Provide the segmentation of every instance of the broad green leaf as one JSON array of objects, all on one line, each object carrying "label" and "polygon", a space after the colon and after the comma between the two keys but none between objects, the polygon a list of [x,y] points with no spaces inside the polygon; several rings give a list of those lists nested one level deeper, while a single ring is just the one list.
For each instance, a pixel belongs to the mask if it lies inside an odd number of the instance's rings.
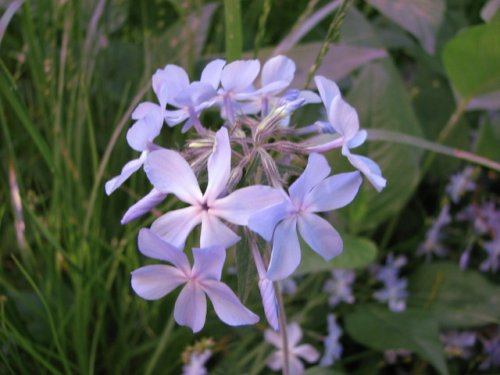
[{"label": "broad green leaf", "polygon": [[479,129],[477,137],[476,146],[475,152],[479,155],[493,160],[500,160],[500,149],[498,146],[500,143],[500,119],[496,119],[496,122],[493,118],[484,123]]},{"label": "broad green leaf", "polygon": [[424,309],[435,317],[439,324],[446,327],[461,328],[475,327],[492,323],[500,324],[500,287],[494,285],[487,281],[485,277],[476,271],[469,270],[461,271],[457,264],[448,262],[437,262],[420,267],[409,279],[409,296],[408,304],[413,307]]},{"label": "broad green leaf", "polygon": [[413,34],[420,42],[424,49],[429,53],[434,54],[436,47],[436,36],[442,21],[445,10],[445,0],[367,0],[370,4],[376,8],[383,14],[406,30]]},{"label": "broad green leaf", "polygon": [[471,27],[460,33],[445,46],[443,53],[443,60],[446,71],[453,85],[462,97],[471,99],[471,98],[495,91],[500,90],[500,45],[499,41],[500,29],[500,22],[492,22],[492,23]]},{"label": "broad green leaf", "polygon": [[421,311],[409,309],[405,312],[397,313],[392,312],[385,307],[371,304],[357,305],[354,312],[346,316],[346,330],[353,339],[366,346],[377,350],[400,349],[406,349],[416,353],[433,365],[441,375],[446,375],[448,372],[439,335],[438,326],[435,320],[430,316]]},{"label": "broad green leaf", "polygon": [[369,240],[362,238],[341,234],[344,243],[344,247],[343,251],[340,255],[329,262],[325,261],[321,256],[316,253],[303,242],[301,243],[302,251],[302,258],[301,263],[294,275],[298,275],[316,272],[326,271],[334,269],[352,269],[361,268],[366,266],[373,262],[376,257],[377,251],[376,245]]}]

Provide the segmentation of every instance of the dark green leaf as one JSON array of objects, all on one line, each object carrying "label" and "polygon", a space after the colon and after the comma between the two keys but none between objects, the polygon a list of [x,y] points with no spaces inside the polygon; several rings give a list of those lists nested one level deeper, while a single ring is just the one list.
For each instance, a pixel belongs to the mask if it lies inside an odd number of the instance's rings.
[{"label": "dark green leaf", "polygon": [[343,253],[329,262],[325,261],[321,256],[316,253],[303,242],[301,243],[302,251],[302,258],[301,263],[294,275],[297,275],[331,270],[334,269],[353,269],[365,267],[375,259],[377,252],[376,244],[366,239],[342,234],[342,238],[344,242],[344,246]]},{"label": "dark green leaf", "polygon": [[368,304],[366,305],[358,305],[354,312],[346,316],[346,330],[352,338],[360,343],[377,350],[400,349],[406,349],[416,353],[429,362],[443,375],[449,374],[443,353],[443,349],[439,337],[438,325],[432,317],[419,310],[409,310],[399,313],[395,313],[382,306]]},{"label": "dark green leaf", "polygon": [[422,266],[411,276],[409,284],[409,296],[408,305],[424,309],[434,316],[437,321],[443,326],[457,328],[475,327],[491,323],[500,323],[500,287],[494,285],[487,281],[479,272],[470,270],[461,271],[456,263],[445,262],[438,262]]},{"label": "dark green leaf", "polygon": [[312,367],[306,370],[304,374],[305,375],[344,375],[346,374],[342,371],[336,370],[329,368],[318,367],[316,366],[317,367]]}]

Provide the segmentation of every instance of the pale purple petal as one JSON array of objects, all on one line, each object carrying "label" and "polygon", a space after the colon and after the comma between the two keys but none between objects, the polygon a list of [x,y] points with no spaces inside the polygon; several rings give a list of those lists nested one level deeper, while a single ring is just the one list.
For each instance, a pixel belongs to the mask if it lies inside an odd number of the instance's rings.
[{"label": "pale purple petal", "polygon": [[352,154],[348,151],[347,147],[343,148],[342,153],[346,156],[352,165],[362,172],[378,192],[379,192],[385,187],[387,183],[386,179],[382,177],[382,173],[380,167],[372,160],[366,157],[360,155]]},{"label": "pale purple petal", "polygon": [[131,160],[125,164],[121,171],[120,175],[113,178],[106,182],[105,187],[106,194],[109,195],[115,191],[119,187],[135,172],[143,165],[145,161],[147,156],[147,152],[146,151],[141,154],[139,158]]},{"label": "pale purple petal", "polygon": [[342,252],[343,242],[339,234],[332,226],[329,222],[315,214],[308,213],[304,213],[299,216],[298,223],[299,232],[306,243],[316,252],[328,261],[337,256]]},{"label": "pale purple petal", "polygon": [[274,235],[272,252],[267,277],[271,280],[275,281],[284,279],[294,272],[300,262],[301,257],[300,246],[296,231],[297,223],[296,218],[288,218],[279,223],[275,230]]},{"label": "pale purple petal", "polygon": [[226,255],[226,249],[220,246],[212,246],[214,247],[202,248],[193,248],[192,252],[194,260],[193,271],[192,270],[193,277],[196,277],[200,279],[211,279],[220,280],[223,267]]},{"label": "pale purple petal", "polygon": [[356,110],[339,96],[332,99],[332,101],[329,107],[327,108],[328,112],[328,118],[330,123],[334,129],[344,137],[346,142],[348,142],[358,133],[359,129],[359,121],[358,116]]},{"label": "pale purple petal", "polygon": [[279,349],[283,348],[282,347],[282,339],[279,333],[279,332],[271,330],[272,329],[266,329],[264,333],[265,341],[266,341]]},{"label": "pale purple petal", "polygon": [[335,82],[326,78],[322,76],[316,76],[314,79],[320,95],[323,102],[327,110],[330,108],[331,103],[335,97],[340,97],[341,95],[340,91],[338,87]]},{"label": "pale purple petal", "polygon": [[240,237],[238,236],[215,216],[210,214],[209,212],[204,211],[202,215],[202,223],[201,230],[200,247],[221,246],[225,248],[230,247],[239,241]]},{"label": "pale purple petal", "polygon": [[144,151],[148,149],[148,145],[159,135],[163,124],[163,120],[160,116],[160,120],[154,116],[147,116],[135,122],[131,128],[127,132],[126,139],[131,148],[135,150],[140,152]]},{"label": "pale purple petal", "polygon": [[258,74],[260,69],[260,64],[258,60],[238,60],[227,65],[223,68],[221,76],[221,82],[222,86],[226,92],[232,91],[237,92],[241,92],[251,86]]},{"label": "pale purple petal", "polygon": [[162,265],[150,265],[139,268],[131,273],[131,285],[136,294],[137,294],[142,298],[148,300],[155,300],[163,297],[179,286],[187,281],[187,279],[179,269],[170,266]]},{"label": "pale purple petal", "polygon": [[322,98],[312,91],[308,90],[301,90],[297,99],[303,99],[305,104],[320,103]]},{"label": "pale purple petal", "polygon": [[165,261],[173,264],[180,270],[186,273],[189,273],[190,267],[188,259],[185,253],[171,244],[166,242],[157,236],[154,232],[146,228],[144,228],[139,231],[138,242],[139,251],[144,255],[151,258]]},{"label": "pale purple petal", "polygon": [[156,189],[164,193],[173,193],[179,199],[187,203],[194,205],[201,202],[202,194],[195,175],[188,163],[180,154],[174,151],[164,149],[151,152],[148,156],[145,163],[145,171],[150,181]]},{"label": "pale purple petal", "polygon": [[213,87],[209,84],[201,82],[193,82],[185,89],[181,92],[175,97],[175,101],[176,105],[186,107],[195,107],[213,98],[217,94]]},{"label": "pale purple petal", "polygon": [[201,222],[201,210],[197,207],[190,206],[188,207],[168,212],[154,221],[150,229],[164,240],[181,249],[183,249],[187,238],[195,226]]},{"label": "pale purple petal", "polygon": [[121,224],[125,224],[143,215],[151,210],[165,199],[167,195],[166,193],[163,193],[154,188],[153,188],[149,193],[129,208],[124,215],[121,220]]},{"label": "pale purple petal", "polygon": [[162,122],[162,109],[158,104],[150,102],[142,102],[135,108],[130,117],[135,120],[139,120],[148,117],[154,117],[156,122]]},{"label": "pale purple petal", "polygon": [[311,363],[318,361],[320,354],[312,345],[306,344],[294,348],[294,354],[297,356],[302,358],[308,362]]},{"label": "pale purple petal", "polygon": [[307,166],[303,172],[294,182],[289,189],[290,196],[295,205],[300,206],[310,191],[330,174],[331,169],[326,159],[322,154],[313,153],[309,155]]},{"label": "pale purple petal", "polygon": [[278,55],[268,60],[264,65],[262,70],[261,81],[263,87],[273,82],[282,81],[286,82],[288,86],[294,78],[295,70],[295,63],[290,59],[282,55]]},{"label": "pale purple petal", "polygon": [[297,358],[294,356],[290,356],[289,359],[289,371],[290,375],[303,375],[305,370],[303,363]]},{"label": "pale purple petal", "polygon": [[225,284],[221,282],[213,280],[204,280],[200,282],[200,286],[208,296],[214,307],[216,313],[219,318],[228,325],[235,326],[255,324],[259,321],[259,317],[244,306],[230,288]]},{"label": "pale purple petal", "polygon": [[282,191],[268,186],[260,185],[256,185],[238,189],[227,196],[216,200],[210,207],[213,214],[235,224],[242,225],[247,225],[250,217],[259,211],[283,201],[286,197]]},{"label": "pale purple petal", "polygon": [[302,338],[302,331],[298,323],[294,322],[291,322],[291,323],[287,325],[287,333],[288,345],[290,348],[294,348],[300,341]]},{"label": "pale purple petal", "polygon": [[280,370],[283,366],[283,353],[280,349],[280,351],[273,352],[268,358],[266,362],[267,366],[273,370],[276,371]]},{"label": "pale purple petal", "polygon": [[353,200],[357,193],[362,182],[362,178],[359,172],[352,172],[334,175],[327,178],[313,188],[304,201],[303,208],[310,212],[324,212],[334,210],[345,206]]},{"label": "pale purple petal", "polygon": [[162,108],[166,106],[168,99],[168,92],[169,88],[168,79],[169,81],[168,73],[161,69],[157,69],[152,78],[152,86],[155,93],[159,101]]},{"label": "pale purple petal", "polygon": [[189,118],[189,111],[186,109],[180,109],[178,110],[166,110],[165,113],[165,121],[167,122],[168,126],[172,127],[184,121]]},{"label": "pale purple petal", "polygon": [[168,64],[163,70],[163,85],[167,88],[166,93],[166,99],[169,104],[176,105],[175,98],[177,96],[185,89],[189,86],[189,77],[184,69],[176,65]]},{"label": "pale purple petal", "polygon": [[216,134],[213,151],[209,158],[207,163],[208,175],[208,184],[204,196],[205,200],[209,206],[225,189],[229,178],[231,167],[231,148],[227,128],[222,127]]},{"label": "pale purple petal", "polygon": [[262,236],[265,240],[270,241],[272,238],[276,227],[278,223],[282,220],[293,210],[293,206],[288,197],[284,202],[274,205],[259,211],[250,217],[247,224],[250,229],[255,232]]},{"label": "pale purple petal", "polygon": [[199,286],[190,282],[181,291],[175,304],[174,317],[177,323],[181,325],[188,326],[192,329],[194,333],[199,332],[204,326],[206,318],[207,307],[206,298],[204,293]]},{"label": "pale purple petal", "polygon": [[218,87],[220,82],[222,70],[226,63],[225,60],[220,59],[216,59],[208,64],[207,65],[202,72],[200,81],[204,83],[208,83],[216,90]]},{"label": "pale purple petal", "polygon": [[276,332],[279,328],[279,310],[274,288],[272,281],[264,277],[259,279],[258,284],[259,290],[261,295],[261,299],[265,315],[267,320],[269,324]]},{"label": "pale purple petal", "polygon": [[367,133],[366,130],[359,130],[356,135],[347,142],[347,145],[349,149],[350,149],[358,147],[364,143],[367,137]]}]

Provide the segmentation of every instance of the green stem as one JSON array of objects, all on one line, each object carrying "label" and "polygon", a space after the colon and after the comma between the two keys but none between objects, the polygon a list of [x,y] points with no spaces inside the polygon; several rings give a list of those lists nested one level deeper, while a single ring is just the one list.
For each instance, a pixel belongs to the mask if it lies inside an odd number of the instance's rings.
[{"label": "green stem", "polygon": [[[371,140],[387,141],[414,146],[423,149],[431,151],[435,153],[441,154],[457,158],[483,166],[500,172],[500,163],[483,157],[467,151],[454,148],[413,136],[397,132],[379,129],[368,129],[368,139]],[[423,172],[424,175],[428,167],[425,167],[433,160],[428,157],[424,163]]]},{"label": "green stem", "polygon": [[225,0],[224,3],[226,34],[226,52],[227,60],[230,61],[236,60],[241,58],[243,46],[242,45],[242,35],[241,12],[241,7],[240,0]]},{"label": "green stem", "polygon": [[149,361],[144,374],[146,375],[150,375],[154,370],[160,357],[164,350],[168,341],[174,325],[173,313],[172,313],[163,331],[155,351],[153,355]]},{"label": "green stem", "polygon": [[289,362],[289,352],[287,332],[287,322],[286,313],[282,296],[277,282],[274,283],[275,294],[277,299],[279,311],[279,332],[282,340],[283,354],[284,358],[283,369],[282,375],[290,375]]}]

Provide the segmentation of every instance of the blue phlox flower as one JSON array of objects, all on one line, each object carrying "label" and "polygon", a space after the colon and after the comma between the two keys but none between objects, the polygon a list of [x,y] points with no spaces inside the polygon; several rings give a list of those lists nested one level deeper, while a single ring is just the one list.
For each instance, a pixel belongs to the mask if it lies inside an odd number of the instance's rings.
[{"label": "blue phlox flower", "polygon": [[[306,344],[298,345],[302,338],[302,331],[298,323],[294,322],[287,325],[286,329],[288,340],[288,364],[290,375],[302,375],[305,370],[304,365],[300,359],[307,361],[309,363],[315,363],[319,358],[319,353],[313,346]],[[265,340],[275,346],[278,350],[272,354],[267,360],[268,367],[275,371],[281,370],[284,366],[285,359],[283,345],[281,337],[278,332],[268,329],[264,332]]]},{"label": "blue phlox flower", "polygon": [[404,267],[407,263],[407,259],[404,255],[400,255],[396,257],[391,253],[389,253],[386,258],[384,265],[377,265],[372,268],[372,272],[374,273],[376,278],[380,281],[386,283],[390,283],[399,278],[399,273],[402,267]]},{"label": "blue phlox flower", "polygon": [[447,204],[442,207],[439,215],[433,223],[429,230],[427,231],[425,241],[421,244],[417,250],[416,255],[421,256],[426,256],[427,259],[429,259],[434,255],[442,257],[446,255],[447,249],[442,245],[441,241],[443,228],[451,222],[451,217],[449,213],[449,205]]},{"label": "blue phlox flower", "polygon": [[176,301],[174,311],[174,318],[178,324],[190,327],[195,332],[201,331],[205,323],[207,307],[206,296],[211,300],[217,315],[224,323],[234,326],[255,324],[260,318],[246,308],[228,286],[220,281],[226,254],[226,250],[220,246],[193,249],[194,264],[192,268],[185,253],[178,248],[164,241],[148,229],[142,229],[139,234],[138,244],[140,252],[148,257],[170,263],[173,265],[150,265],[139,268],[131,273],[131,284],[134,291],[141,297],[147,300],[157,300],[168,294],[181,285],[185,284]]},{"label": "blue phlox flower", "polygon": [[466,359],[471,357],[473,353],[472,350],[476,342],[476,334],[473,332],[467,332],[449,331],[441,334],[441,339],[444,345],[444,351],[451,357],[457,357]]},{"label": "blue phlox flower", "polygon": [[151,102],[143,102],[136,108],[132,114],[132,119],[136,120],[132,127],[128,130],[126,138],[130,147],[136,151],[141,152],[140,157],[132,160],[125,164],[120,174],[106,182],[105,187],[105,192],[109,195],[125,182],[130,176],[142,167],[150,151],[159,148],[151,142],[158,136],[164,123],[163,116],[163,109],[158,105]]},{"label": "blue phlox flower", "polygon": [[453,203],[458,203],[460,199],[465,192],[474,190],[476,186],[475,182],[472,180],[474,173],[474,168],[468,165],[463,171],[455,174],[451,176],[449,184],[446,187],[446,191]]},{"label": "blue phlox flower", "polygon": [[374,187],[377,191],[381,191],[386,185],[386,179],[382,177],[382,173],[380,167],[372,160],[366,157],[360,155],[352,154],[350,150],[363,144],[367,136],[366,131],[359,129],[359,120],[356,110],[343,100],[338,86],[332,81],[322,76],[315,76],[315,82],[327,112],[329,124],[334,131],[339,134],[340,138],[334,141],[342,146],[342,153],[354,167],[361,171]]},{"label": "blue phlox flower", "polygon": [[163,69],[162,73],[165,77],[164,79],[169,85],[169,89],[167,98],[168,104],[179,109],[165,111],[165,120],[169,126],[174,126],[186,121],[181,132],[186,132],[194,125],[199,132],[203,132],[203,127],[200,122],[199,115],[206,108],[214,105],[220,81],[222,70],[225,64],[224,60],[218,59],[209,63],[202,72],[200,81],[195,81],[190,83],[189,78],[185,70],[180,67],[170,64]]},{"label": "blue phlox flower", "polygon": [[260,210],[283,200],[283,194],[278,190],[268,186],[256,185],[245,187],[224,195],[231,170],[231,151],[229,137],[227,129],[223,127],[216,133],[215,138],[214,150],[208,160],[207,166],[208,172],[208,184],[204,193],[201,192],[196,176],[186,160],[177,152],[165,149],[152,152],[148,157],[145,163],[145,171],[150,181],[158,192],[165,194],[172,194],[190,206],[168,212],[159,218],[152,224],[151,229],[163,239],[177,247],[183,248],[187,237],[194,227],[201,223],[201,230],[200,247],[219,245],[226,248],[235,244],[240,239],[221,219],[237,225],[247,225],[250,216]]},{"label": "blue phlox flower", "polygon": [[485,339],[481,340],[486,358],[480,365],[479,368],[481,370],[487,370],[493,367],[500,367],[500,326],[495,335],[489,339]]},{"label": "blue phlox flower", "polygon": [[195,352],[190,355],[189,359],[189,363],[183,366],[183,370],[182,375],[208,375],[208,371],[205,367],[205,363],[209,360],[212,355],[212,351],[206,348],[203,352],[199,353]]},{"label": "blue phlox flower", "polygon": [[482,247],[487,254],[487,259],[483,261],[480,265],[480,270],[483,272],[491,271],[492,272],[497,272],[500,267],[500,237],[498,237],[493,240],[485,242]]},{"label": "blue phlox flower", "polygon": [[407,289],[407,279],[396,279],[389,282],[385,282],[384,288],[375,292],[373,295],[374,298],[380,302],[387,303],[391,311],[396,312],[403,312],[406,308],[406,300],[408,296]]},{"label": "blue phlox flower", "polygon": [[341,237],[328,221],[320,217],[317,213],[331,211],[345,206],[353,200],[357,193],[362,181],[359,172],[343,173],[328,177],[331,170],[325,157],[319,154],[312,153],[309,157],[307,165],[303,173],[289,188],[289,196],[283,192],[283,201],[260,211],[251,216],[247,226],[268,241],[272,241],[272,252],[267,277],[272,280],[281,280],[291,275],[300,263],[301,253],[297,230],[308,245],[326,260],[330,260],[341,253],[343,245]]},{"label": "blue phlox flower", "polygon": [[331,273],[333,277],[327,280],[323,287],[323,291],[329,294],[328,301],[329,305],[333,307],[342,302],[345,302],[350,304],[354,303],[355,299],[352,290],[352,285],[355,279],[355,275],[354,271],[350,270],[333,270]]},{"label": "blue phlox flower", "polygon": [[327,314],[328,329],[328,333],[324,340],[325,351],[320,361],[320,367],[327,367],[331,366],[339,359],[340,359],[343,351],[343,347],[340,342],[340,338],[342,335],[342,331],[341,327],[337,324],[336,319],[334,314]]}]

